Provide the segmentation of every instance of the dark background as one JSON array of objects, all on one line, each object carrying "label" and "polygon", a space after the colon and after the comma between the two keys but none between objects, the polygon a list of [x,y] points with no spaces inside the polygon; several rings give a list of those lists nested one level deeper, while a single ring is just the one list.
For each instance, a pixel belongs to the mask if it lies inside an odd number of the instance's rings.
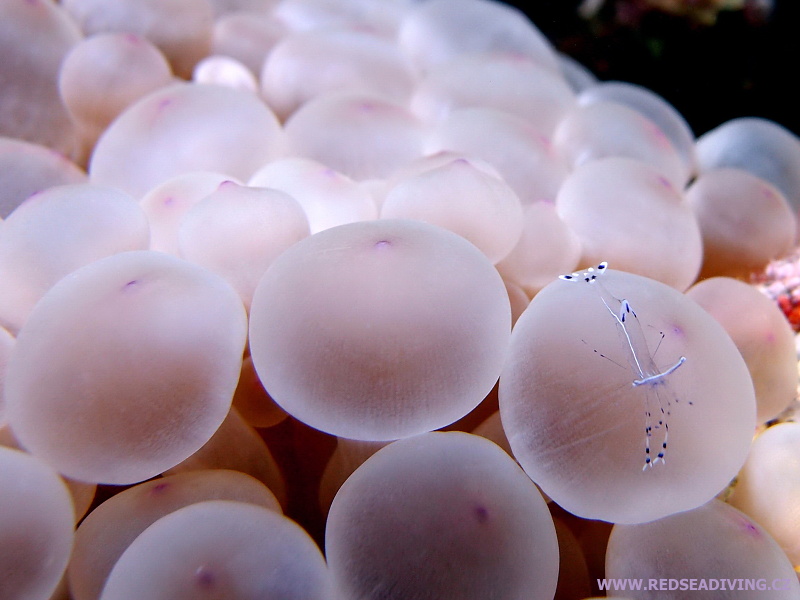
[{"label": "dark background", "polygon": [[[800,48],[797,0],[776,0],[769,14],[751,10],[721,11],[714,24],[699,23],[691,18],[649,9],[645,0],[606,0],[602,10],[593,19],[585,20],[578,15],[579,0],[531,0],[527,2],[505,2],[522,9],[560,51],[571,56],[589,68],[600,80],[621,80],[643,85],[655,91],[674,105],[685,117],[697,136],[729,119],[745,116],[756,116],[771,119],[800,135],[800,96],[797,91]],[[693,0],[684,0],[685,5],[691,5]]]}]

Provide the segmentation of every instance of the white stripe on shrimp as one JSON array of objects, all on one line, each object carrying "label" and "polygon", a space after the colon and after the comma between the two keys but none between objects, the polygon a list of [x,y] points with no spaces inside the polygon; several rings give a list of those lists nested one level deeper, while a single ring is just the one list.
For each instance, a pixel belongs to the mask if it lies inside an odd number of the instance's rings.
[{"label": "white stripe on shrimp", "polygon": [[[618,330],[625,342],[626,356],[634,376],[632,387],[645,386],[645,390],[652,390],[656,397],[658,406],[658,418],[655,425],[651,424],[653,420],[650,393],[645,393],[645,461],[643,470],[665,462],[669,431],[668,422],[672,404],[669,397],[672,392],[667,387],[666,378],[680,367],[686,361],[686,357],[681,356],[676,363],[663,371],[659,370],[649,349],[641,325],[636,314],[628,300],[615,298],[598,279],[608,268],[607,262],[603,262],[585,271],[559,276],[562,280],[590,284],[598,293],[605,307],[614,319]],[[659,450],[653,460],[651,449],[651,439],[656,433]],[[673,394],[677,404],[678,400]]]}]

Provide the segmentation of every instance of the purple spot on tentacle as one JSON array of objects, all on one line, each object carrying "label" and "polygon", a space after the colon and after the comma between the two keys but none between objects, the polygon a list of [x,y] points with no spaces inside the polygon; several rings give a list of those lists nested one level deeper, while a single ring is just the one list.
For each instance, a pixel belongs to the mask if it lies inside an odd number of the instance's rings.
[{"label": "purple spot on tentacle", "polygon": [[489,518],[489,513],[487,508],[483,505],[479,505],[474,508],[474,514],[477,521],[482,524],[487,522]]},{"label": "purple spot on tentacle", "polygon": [[736,520],[737,524],[744,533],[752,537],[759,539],[763,536],[756,525],[746,517],[743,515],[736,514],[735,517],[739,517]]},{"label": "purple spot on tentacle", "polygon": [[547,136],[543,135],[539,135],[538,137],[539,141],[544,148],[548,151],[552,151],[552,139]]},{"label": "purple spot on tentacle", "polygon": [[162,481],[153,486],[150,491],[152,495],[157,495],[161,494],[171,487],[170,483]]},{"label": "purple spot on tentacle", "polygon": [[214,587],[217,581],[217,577],[211,569],[205,565],[201,565],[195,572],[195,577],[198,587],[204,589],[208,589]]},{"label": "purple spot on tentacle", "polygon": [[44,192],[47,191],[43,189],[39,189],[30,194],[23,204],[32,204],[38,201],[44,197]]},{"label": "purple spot on tentacle", "polygon": [[393,244],[388,240],[381,240],[375,243],[375,248],[380,248],[378,249],[386,248],[390,247]]}]

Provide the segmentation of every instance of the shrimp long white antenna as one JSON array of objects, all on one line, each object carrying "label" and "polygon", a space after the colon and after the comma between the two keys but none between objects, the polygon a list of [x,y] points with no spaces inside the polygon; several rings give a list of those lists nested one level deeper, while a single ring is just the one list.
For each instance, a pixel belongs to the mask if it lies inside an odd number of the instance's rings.
[{"label": "shrimp long white antenna", "polygon": [[[686,361],[686,357],[681,356],[676,363],[665,370],[660,370],[655,363],[654,356],[650,353],[643,330],[636,314],[628,300],[615,298],[598,279],[608,268],[608,262],[602,262],[596,266],[585,271],[559,276],[562,280],[589,284],[597,291],[605,307],[614,319],[618,330],[625,342],[626,356],[634,376],[632,387],[646,386],[654,391],[658,402],[659,417],[656,426],[652,425],[652,413],[649,394],[645,394],[645,457],[644,470],[660,462],[665,463],[669,429],[667,419],[671,413],[671,400],[667,397],[662,400],[662,395],[667,395],[667,390],[663,390],[667,377],[678,369]],[[664,434],[654,460],[652,457],[651,445],[654,430],[658,430]]]}]

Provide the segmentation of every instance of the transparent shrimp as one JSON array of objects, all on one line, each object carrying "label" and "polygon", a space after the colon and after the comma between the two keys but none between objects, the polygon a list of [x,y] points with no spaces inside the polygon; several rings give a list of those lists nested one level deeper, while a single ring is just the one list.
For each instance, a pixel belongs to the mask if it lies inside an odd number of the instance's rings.
[{"label": "transparent shrimp", "polygon": [[[667,385],[667,377],[678,369],[686,361],[686,357],[681,356],[678,361],[663,371],[655,364],[654,353],[650,352],[640,321],[628,300],[615,298],[602,284],[598,278],[607,270],[608,262],[603,262],[585,271],[559,276],[562,280],[589,284],[597,291],[605,307],[614,319],[618,331],[623,340],[627,359],[634,376],[631,386],[644,389],[645,395],[645,459],[643,471],[659,463],[665,463],[669,432],[668,419],[671,414],[672,398],[677,403],[678,399]],[[654,441],[658,451],[653,453],[652,445]],[[658,347],[664,337],[663,331]],[[655,409],[657,418],[652,417]]]}]

